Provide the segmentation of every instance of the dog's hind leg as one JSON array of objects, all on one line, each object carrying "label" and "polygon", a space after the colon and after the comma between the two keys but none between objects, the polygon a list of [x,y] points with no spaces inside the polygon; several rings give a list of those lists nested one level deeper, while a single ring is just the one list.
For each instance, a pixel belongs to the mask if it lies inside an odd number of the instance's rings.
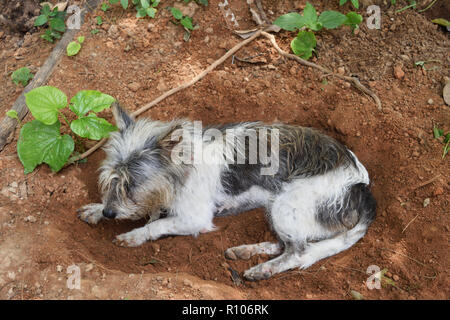
[{"label": "dog's hind leg", "polygon": [[300,254],[301,250],[297,249],[291,244],[286,244],[284,253],[277,257],[273,259],[255,266],[249,269],[244,272],[244,277],[249,280],[253,281],[258,280],[262,280],[267,279],[274,275],[300,266],[301,264]]},{"label": "dog's hind leg", "polygon": [[84,206],[77,210],[79,218],[84,221],[91,224],[97,224],[100,220],[104,218],[103,213],[104,205],[100,203],[94,203]]},{"label": "dog's hind leg", "polygon": [[226,258],[233,260],[239,259],[243,259],[248,260],[251,256],[261,254],[276,255],[282,252],[282,245],[279,243],[266,242],[262,242],[257,244],[243,245],[230,248],[225,251]]}]

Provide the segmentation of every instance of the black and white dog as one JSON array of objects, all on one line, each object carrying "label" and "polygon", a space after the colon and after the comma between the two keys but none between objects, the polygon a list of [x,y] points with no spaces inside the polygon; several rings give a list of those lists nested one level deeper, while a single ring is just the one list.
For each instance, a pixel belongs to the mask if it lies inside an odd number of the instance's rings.
[{"label": "black and white dog", "polygon": [[[294,268],[307,268],[319,260],[335,254],[348,248],[364,236],[368,227],[375,218],[376,202],[368,188],[369,180],[367,171],[352,152],[333,139],[313,129],[281,124],[268,125],[258,122],[244,123],[201,129],[200,134],[195,133],[195,123],[185,120],[167,122],[133,119],[116,103],[112,108],[119,131],[112,134],[105,148],[106,156],[102,166],[99,181],[103,196],[103,203],[87,205],[80,209],[79,218],[94,225],[101,219],[140,219],[149,215],[150,220],[145,226],[117,236],[114,241],[119,245],[138,246],[149,240],[155,240],[166,235],[196,235],[214,230],[213,217],[242,212],[250,209],[262,207],[266,209],[269,223],[279,239],[279,243],[264,243],[243,245],[227,249],[225,254],[228,259],[246,259],[256,254],[279,255],[275,258],[245,271],[244,276],[250,280],[266,279],[275,274]],[[270,161],[255,161],[254,155],[257,150]],[[193,149],[198,153],[187,152]]]}]

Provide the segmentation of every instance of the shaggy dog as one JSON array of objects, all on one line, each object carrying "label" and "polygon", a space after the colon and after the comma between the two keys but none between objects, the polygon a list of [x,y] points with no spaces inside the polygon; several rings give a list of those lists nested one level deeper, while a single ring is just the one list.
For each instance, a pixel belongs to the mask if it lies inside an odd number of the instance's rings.
[{"label": "shaggy dog", "polygon": [[[258,122],[241,123],[196,130],[195,123],[185,120],[166,122],[146,120],[135,120],[115,102],[112,109],[119,131],[112,134],[105,147],[106,157],[102,165],[99,180],[103,196],[101,204],[90,204],[80,209],[79,218],[94,225],[101,219],[137,219],[151,217],[145,226],[117,236],[114,243],[126,246],[138,246],[149,240],[154,240],[167,235],[196,235],[214,230],[213,217],[234,214],[256,208],[265,207],[269,224],[279,239],[278,243],[266,242],[233,247],[226,250],[225,256],[230,259],[247,259],[257,254],[279,255],[273,259],[246,270],[243,276],[250,280],[266,279],[278,273],[294,268],[307,268],[319,260],[347,249],[363,237],[375,216],[376,202],[368,188],[369,180],[367,171],[352,152],[333,139],[311,128],[281,124],[270,125]],[[260,161],[255,161],[255,153],[259,150]]]}]

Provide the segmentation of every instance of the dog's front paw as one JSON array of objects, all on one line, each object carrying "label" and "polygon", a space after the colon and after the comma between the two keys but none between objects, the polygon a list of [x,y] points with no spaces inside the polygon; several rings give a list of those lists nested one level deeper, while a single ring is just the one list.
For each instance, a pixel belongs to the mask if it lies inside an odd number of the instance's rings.
[{"label": "dog's front paw", "polygon": [[119,246],[134,247],[136,247],[141,245],[147,241],[147,239],[144,234],[141,230],[137,229],[137,230],[130,231],[130,232],[118,235],[113,241],[113,243]]},{"label": "dog's front paw", "polygon": [[104,208],[103,204],[99,203],[94,203],[85,206],[77,210],[78,213],[78,217],[82,220],[90,224],[97,224],[102,218],[103,220],[103,208]]},{"label": "dog's front paw", "polygon": [[247,260],[251,258],[252,254],[251,246],[246,245],[242,245],[242,246],[233,247],[226,250],[225,253],[225,257],[228,259],[234,260],[239,259]]},{"label": "dog's front paw", "polygon": [[261,264],[256,266],[249,269],[244,272],[244,276],[247,280],[254,281],[264,280],[270,278],[272,275],[272,270],[264,263]]}]

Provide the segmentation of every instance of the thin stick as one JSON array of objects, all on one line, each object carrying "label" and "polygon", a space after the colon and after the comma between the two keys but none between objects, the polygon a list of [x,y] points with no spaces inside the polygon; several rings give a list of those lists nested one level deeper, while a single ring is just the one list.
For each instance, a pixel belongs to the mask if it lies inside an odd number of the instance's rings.
[{"label": "thin stick", "polygon": [[433,182],[438,179],[441,175],[439,174],[434,177],[420,184],[413,189],[413,191],[420,188],[425,186]]},{"label": "thin stick", "polygon": [[355,77],[351,77],[338,74],[334,73],[330,70],[322,66],[316,64],[312,62],[307,61],[293,54],[290,54],[281,49],[276,42],[275,38],[273,35],[263,31],[261,34],[267,38],[268,38],[279,54],[287,58],[295,60],[301,64],[307,66],[318,69],[324,73],[340,78],[353,83],[356,88],[372,97],[376,104],[379,110],[381,110],[381,102],[377,95],[367,88],[361,84],[359,80]]},{"label": "thin stick", "polygon": [[409,226],[419,215],[418,213],[413,219],[409,222],[408,223],[402,231],[403,234],[404,232]]},{"label": "thin stick", "polygon": [[[244,40],[236,45],[220,58],[214,62],[199,74],[191,80],[176,87],[166,92],[151,102],[145,105],[139,109],[131,114],[136,117],[155,106],[157,104],[168,97],[176,93],[193,85],[204,77],[210,72],[225,61],[240,49],[261,35],[262,30],[258,30],[249,38]],[[89,156],[104,144],[108,139],[101,139],[98,143],[88,150],[81,155],[75,156],[69,159],[69,164],[83,159]]]}]

